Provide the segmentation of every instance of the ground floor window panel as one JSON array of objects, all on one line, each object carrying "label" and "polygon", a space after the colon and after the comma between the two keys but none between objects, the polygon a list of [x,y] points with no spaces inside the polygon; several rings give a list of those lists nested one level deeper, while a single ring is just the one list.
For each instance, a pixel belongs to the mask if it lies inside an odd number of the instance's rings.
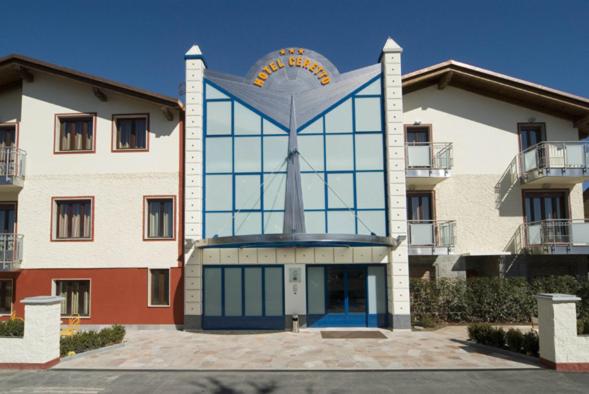
[{"label": "ground floor window panel", "polygon": [[56,280],[55,283],[56,291],[56,295],[64,298],[61,304],[61,316],[77,316],[86,317],[90,316],[90,280]]},{"label": "ground floor window panel", "polygon": [[307,266],[307,318],[309,326],[320,327],[386,327],[388,322],[386,294],[386,267],[382,265],[336,265],[332,266]]},{"label": "ground floor window panel", "polygon": [[0,315],[8,315],[12,313],[13,286],[13,279],[0,279]]},{"label": "ground floor window panel", "polygon": [[204,305],[203,328],[208,329],[284,329],[284,274],[282,266],[205,266],[203,270],[203,283]]},{"label": "ground floor window panel", "polygon": [[170,271],[167,269],[150,269],[150,278],[149,282],[150,286],[150,295],[149,306],[169,306],[169,293]]}]

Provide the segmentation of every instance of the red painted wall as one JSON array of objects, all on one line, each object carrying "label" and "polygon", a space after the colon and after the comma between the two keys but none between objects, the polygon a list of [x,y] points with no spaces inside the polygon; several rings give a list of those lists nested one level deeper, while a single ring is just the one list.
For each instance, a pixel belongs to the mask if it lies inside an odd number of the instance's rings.
[{"label": "red painted wall", "polygon": [[90,298],[90,318],[81,318],[81,324],[183,324],[183,292],[182,267],[170,268],[170,307],[148,307],[148,272],[146,268],[95,269],[30,269],[21,271],[17,274],[1,273],[0,278],[11,277],[15,279],[14,286],[14,307],[18,317],[24,317],[24,305],[19,301],[26,297],[51,294],[53,279],[91,279]]}]

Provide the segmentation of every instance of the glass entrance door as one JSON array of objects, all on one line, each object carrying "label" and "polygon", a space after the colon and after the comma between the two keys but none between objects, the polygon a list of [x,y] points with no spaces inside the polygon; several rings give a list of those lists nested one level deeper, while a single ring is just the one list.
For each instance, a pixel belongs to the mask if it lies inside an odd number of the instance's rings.
[{"label": "glass entrance door", "polygon": [[307,268],[307,316],[309,325],[316,327],[348,327],[385,326],[386,301],[385,288],[385,266],[359,266],[345,265],[343,266],[312,266]]}]

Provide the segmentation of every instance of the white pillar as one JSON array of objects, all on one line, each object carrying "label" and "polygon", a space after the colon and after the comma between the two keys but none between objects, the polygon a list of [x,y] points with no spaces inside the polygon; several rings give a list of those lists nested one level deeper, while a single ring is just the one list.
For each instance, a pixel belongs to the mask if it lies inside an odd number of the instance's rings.
[{"label": "white pillar", "polygon": [[59,362],[60,354],[60,330],[61,320],[60,316],[62,297],[48,296],[27,297],[21,301],[25,306],[25,315],[24,334],[22,338],[0,338],[0,366],[11,368],[47,368]]},{"label": "white pillar", "polygon": [[198,46],[194,44],[185,55],[185,102],[185,204],[185,243],[186,247],[184,281],[185,292],[184,303],[184,324],[185,328],[199,329],[201,325],[201,309],[202,267],[200,255],[200,251],[196,251],[191,245],[196,241],[202,239],[202,235],[203,165],[203,106],[204,74],[206,66],[203,56]]},{"label": "white pillar", "polygon": [[540,357],[543,363],[558,370],[569,371],[589,371],[589,336],[577,336],[576,302],[581,300],[578,296],[563,294],[538,294],[536,298],[538,302],[539,337]]},{"label": "white pillar", "polygon": [[[387,173],[388,179],[387,191],[388,195],[388,221],[390,236],[406,239],[407,233],[406,202],[405,157],[405,140],[403,122],[403,107],[401,61],[402,48],[393,39],[389,37],[384,45],[380,59],[382,66],[384,96]],[[394,329],[411,329],[409,287],[408,248],[405,240],[392,252],[392,260],[388,266],[388,307],[390,320]]]}]

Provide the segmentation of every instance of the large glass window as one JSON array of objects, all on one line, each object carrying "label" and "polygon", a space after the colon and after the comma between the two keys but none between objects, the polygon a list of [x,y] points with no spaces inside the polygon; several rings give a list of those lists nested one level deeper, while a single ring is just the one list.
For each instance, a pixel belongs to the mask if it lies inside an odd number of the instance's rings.
[{"label": "large glass window", "polygon": [[[381,85],[380,77],[376,77],[306,124],[300,126],[298,139],[306,228],[308,233],[372,233],[386,235],[386,206]],[[204,233],[205,237],[242,234],[280,233],[282,229],[286,178],[286,160],[288,145],[288,130],[206,80],[205,85],[205,128]]]},{"label": "large glass window", "polygon": [[302,185],[307,233],[353,233],[386,235],[386,197],[384,163],[384,148],[381,87],[380,77],[377,77],[319,117],[302,126],[299,132],[299,151],[301,156]]},{"label": "large glass window", "polygon": [[282,221],[285,195],[286,159],[288,148],[288,132],[273,121],[256,112],[247,105],[205,81],[205,143],[204,158],[205,164],[204,193],[204,237],[269,233],[280,233],[282,229]]}]

